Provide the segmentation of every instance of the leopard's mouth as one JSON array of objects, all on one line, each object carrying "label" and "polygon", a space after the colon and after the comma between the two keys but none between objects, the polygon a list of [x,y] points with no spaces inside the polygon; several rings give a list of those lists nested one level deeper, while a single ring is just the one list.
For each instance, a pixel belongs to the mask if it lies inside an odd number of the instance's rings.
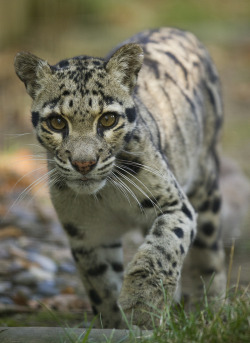
[{"label": "leopard's mouth", "polygon": [[97,192],[102,188],[103,188],[106,183],[106,179],[100,179],[88,178],[84,176],[76,179],[71,179],[67,181],[68,186],[73,190],[78,193],[87,194],[93,194]]},{"label": "leopard's mouth", "polygon": [[80,178],[81,181],[85,181],[92,180],[88,178],[83,176],[83,177]]}]

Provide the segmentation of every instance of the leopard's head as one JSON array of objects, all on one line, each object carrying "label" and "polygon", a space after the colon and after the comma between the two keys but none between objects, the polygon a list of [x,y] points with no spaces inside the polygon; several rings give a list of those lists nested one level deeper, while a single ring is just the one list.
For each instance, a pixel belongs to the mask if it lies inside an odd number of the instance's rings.
[{"label": "leopard's head", "polygon": [[24,83],[28,93],[33,100],[31,109],[33,125],[35,129],[38,141],[48,150],[50,168],[54,169],[54,177],[58,185],[63,184],[80,193],[94,194],[103,187],[111,176],[116,163],[116,157],[130,140],[136,121],[136,112],[132,96],[133,89],[136,83],[137,76],[143,62],[143,52],[140,46],[136,44],[126,44],[120,48],[108,59],[95,58],[86,56],[81,56],[64,60],[53,66],[49,65],[46,61],[26,52],[18,53],[15,59],[15,69],[18,76]]}]

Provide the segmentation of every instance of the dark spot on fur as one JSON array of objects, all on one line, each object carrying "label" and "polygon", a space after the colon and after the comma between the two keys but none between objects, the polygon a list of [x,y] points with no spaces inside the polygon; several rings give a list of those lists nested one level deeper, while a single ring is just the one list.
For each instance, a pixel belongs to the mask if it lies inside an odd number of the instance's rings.
[{"label": "dark spot on fur", "polygon": [[98,293],[93,289],[89,291],[89,296],[91,300],[94,304],[98,305],[102,304],[102,300]]},{"label": "dark spot on fur", "polygon": [[157,225],[160,226],[164,226],[166,223],[164,219],[160,218],[159,220],[158,218]]},{"label": "dark spot on fur", "polygon": [[32,111],[31,114],[32,123],[35,128],[37,127],[39,120],[39,112],[35,111]]},{"label": "dark spot on fur", "polygon": [[140,137],[136,135],[134,135],[133,138],[135,141],[140,142]]},{"label": "dark spot on fur", "polygon": [[203,232],[206,236],[212,236],[215,231],[215,228],[213,224],[214,223],[208,222],[205,223],[201,225],[203,226],[201,228]]},{"label": "dark spot on fur", "polygon": [[132,135],[129,131],[124,137],[124,141],[127,143],[131,140],[132,136]]},{"label": "dark spot on fur", "polygon": [[92,100],[93,99],[89,98],[89,102],[88,103],[91,108],[92,106]]},{"label": "dark spot on fur", "polygon": [[172,264],[173,268],[176,268],[177,264],[177,262],[175,260]]},{"label": "dark spot on fur", "polygon": [[58,65],[59,65],[60,68],[65,68],[69,66],[69,62],[67,60],[63,60],[61,61],[60,61]]},{"label": "dark spot on fur", "polygon": [[184,255],[185,251],[183,247],[181,243],[180,247],[180,251],[182,255],[183,253]]},{"label": "dark spot on fur", "polygon": [[124,269],[122,264],[121,263],[113,262],[111,265],[113,270],[116,272],[122,272]]},{"label": "dark spot on fur", "polygon": [[64,228],[66,232],[67,232],[69,236],[74,237],[78,235],[79,233],[77,227],[76,228],[73,224],[69,223],[66,223],[68,224],[64,224]]},{"label": "dark spot on fur", "polygon": [[97,60],[93,60],[93,64],[97,66],[100,66],[101,62]]},{"label": "dark spot on fur", "polygon": [[154,263],[153,262],[150,258],[148,261],[148,263],[152,270],[155,269]]},{"label": "dark spot on fur", "polygon": [[69,103],[69,107],[73,107],[73,100],[70,100]]},{"label": "dark spot on fur", "polygon": [[212,203],[212,209],[213,213],[216,213],[214,214],[218,213],[221,207],[221,200],[218,196],[218,198],[215,198]]},{"label": "dark spot on fur", "polygon": [[183,213],[191,220],[193,220],[193,217],[191,212],[187,207],[185,203],[183,203],[182,210]]},{"label": "dark spot on fur", "polygon": [[154,206],[154,200],[150,199],[151,198],[147,198],[145,199],[141,202],[141,206],[144,208],[153,208]]},{"label": "dark spot on fur", "polygon": [[112,244],[102,245],[102,248],[108,249],[121,248],[122,246],[122,244],[120,243],[114,243]]},{"label": "dark spot on fur", "polygon": [[113,97],[109,96],[105,96],[103,97],[105,102],[107,105],[112,104],[115,100]]},{"label": "dark spot on fur", "polygon": [[129,122],[131,123],[135,121],[136,117],[136,111],[134,107],[130,108],[126,108],[125,113]]},{"label": "dark spot on fur", "polygon": [[177,227],[173,229],[173,231],[176,235],[178,238],[183,238],[184,235],[183,230],[183,229]]},{"label": "dark spot on fur", "polygon": [[156,248],[156,249],[161,252],[164,257],[169,261],[171,260],[171,255],[165,251],[167,250],[164,249],[164,247],[158,245],[154,247]]},{"label": "dark spot on fur", "polygon": [[67,90],[66,90],[61,94],[64,96],[70,95],[70,92]]},{"label": "dark spot on fur", "polygon": [[105,264],[101,264],[98,266],[94,267],[87,270],[88,275],[93,276],[99,276],[105,273],[105,272],[108,268],[109,267]]},{"label": "dark spot on fur", "polygon": [[153,233],[155,236],[160,237],[162,236],[162,228],[157,225],[154,229],[153,232]]},{"label": "dark spot on fur", "polygon": [[173,201],[169,203],[168,202],[168,206],[173,207],[171,206],[176,206],[178,204],[178,200],[175,200]]},{"label": "dark spot on fur", "polygon": [[165,275],[166,276],[168,276],[168,272],[165,270],[161,270],[161,273]]},{"label": "dark spot on fur", "polygon": [[207,248],[207,245],[198,238],[197,237],[194,241],[193,246],[197,248],[203,249]]},{"label": "dark spot on fur", "polygon": [[208,210],[210,205],[210,204],[209,200],[207,200],[200,206],[199,211],[204,212]]},{"label": "dark spot on fur", "polygon": [[160,268],[162,268],[162,264],[160,260],[158,259],[157,258],[157,263]]},{"label": "dark spot on fur", "polygon": [[89,256],[93,251],[93,249],[87,249],[83,247],[79,247],[77,248],[73,248],[71,249],[72,253],[72,254],[74,258],[77,262],[79,261],[79,257],[77,256]]}]

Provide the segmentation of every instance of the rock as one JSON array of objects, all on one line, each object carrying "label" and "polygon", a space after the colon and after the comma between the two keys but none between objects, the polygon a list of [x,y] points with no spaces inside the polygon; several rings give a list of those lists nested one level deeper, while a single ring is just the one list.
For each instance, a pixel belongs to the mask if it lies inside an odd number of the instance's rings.
[{"label": "rock", "polygon": [[2,240],[7,239],[11,237],[19,237],[23,235],[23,232],[17,227],[9,225],[4,228],[3,227],[0,231],[0,239]]},{"label": "rock", "polygon": [[46,280],[53,280],[54,278],[54,273],[47,271],[44,270],[38,267],[32,266],[31,266],[28,271],[25,271],[21,272],[14,276],[13,281],[14,283],[28,286],[32,287],[37,286],[38,282]]},{"label": "rock", "polygon": [[57,288],[54,280],[45,280],[40,282],[39,282],[37,287],[36,292],[45,296],[52,296],[56,295],[60,293],[59,289]]},{"label": "rock", "polygon": [[10,305],[14,304],[13,300],[9,297],[5,296],[0,296],[0,302],[1,304]]},{"label": "rock", "polygon": [[49,257],[45,256],[35,253],[28,253],[27,257],[31,262],[35,262],[36,263],[46,271],[48,271],[54,273],[57,271],[57,266],[55,262],[51,259]]},{"label": "rock", "polygon": [[2,242],[0,242],[0,259],[5,259],[10,257],[10,255],[8,247],[6,245],[6,241]]},{"label": "rock", "polygon": [[29,271],[35,277],[37,281],[49,280],[53,280],[54,278],[54,273],[52,272],[46,271],[38,267],[32,266]]},{"label": "rock", "polygon": [[74,264],[75,263],[67,262],[62,262],[59,266],[59,270],[63,272],[65,272],[71,274],[75,274],[76,272],[76,268]]},{"label": "rock", "polygon": [[0,294],[6,294],[6,292],[10,290],[12,286],[12,283],[8,281],[0,281]]},{"label": "rock", "polygon": [[36,286],[38,281],[36,276],[34,275],[29,271],[23,271],[14,276],[13,281],[16,284],[25,285],[30,287],[34,287]]},{"label": "rock", "polygon": [[11,261],[7,260],[0,260],[0,276],[4,276],[8,275],[10,271],[9,269]]}]

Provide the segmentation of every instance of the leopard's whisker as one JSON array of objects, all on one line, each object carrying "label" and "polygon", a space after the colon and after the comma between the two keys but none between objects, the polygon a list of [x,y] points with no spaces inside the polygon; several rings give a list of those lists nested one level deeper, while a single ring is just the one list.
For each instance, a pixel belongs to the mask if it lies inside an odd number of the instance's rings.
[{"label": "leopard's whisker", "polygon": [[[148,196],[146,192],[144,192],[142,188],[139,186],[133,181],[128,177],[126,176],[122,173],[118,171],[116,171],[118,174],[132,185],[146,197],[146,199],[148,199],[152,204],[157,214],[156,208],[161,212],[162,212],[160,208],[157,204],[157,202],[155,202]],[[142,182],[141,183],[144,185]]]},{"label": "leopard's whisker", "polygon": [[120,184],[119,183],[119,179],[112,173],[114,178],[118,179],[117,180],[116,182],[112,177],[107,177],[108,181],[125,196],[128,201],[131,207],[131,203],[128,195],[126,189],[124,189],[124,187]]},{"label": "leopard's whisker", "polygon": [[18,202],[23,200],[26,195],[35,187],[40,183],[45,181],[49,179],[48,178],[50,174],[55,172],[55,168],[53,169],[33,182],[21,192],[17,198],[11,206],[9,210],[11,210]]},{"label": "leopard's whisker", "polygon": [[[153,204],[154,208],[159,210],[162,214],[162,211],[160,207],[159,208],[158,203],[156,199],[153,194],[145,184],[134,175],[122,167],[117,165],[116,166],[116,167],[125,172],[134,178],[144,187],[145,187],[146,191],[148,191],[151,196],[152,196],[153,200],[141,189],[138,185],[128,178],[126,178],[128,182],[129,182],[135,186],[142,194],[146,196],[151,203]],[[123,176],[125,177],[124,174]]]},{"label": "leopard's whisker", "polygon": [[128,185],[127,185],[115,174],[116,179],[120,181],[118,182],[126,189],[128,193],[132,196],[139,206],[140,210],[141,208],[142,213],[145,213],[143,208],[140,202],[134,193],[129,187]]},{"label": "leopard's whisker", "polygon": [[15,138],[23,136],[33,134],[31,133],[22,133],[18,134],[17,132],[17,134],[11,133],[5,133],[2,135],[7,136],[9,136],[9,138]]},{"label": "leopard's whisker", "polygon": [[144,164],[139,163],[137,162],[120,159],[117,159],[117,161],[122,163],[123,164],[131,165],[132,166],[136,166],[160,177],[164,179],[165,178],[167,177],[165,175],[160,173],[155,169],[151,167]]},{"label": "leopard's whisker", "polygon": [[25,174],[17,180],[17,181],[12,188],[12,192],[18,184],[26,177],[31,174],[34,173],[39,170],[46,168],[46,166],[41,166],[43,167],[40,167],[29,172]]}]

